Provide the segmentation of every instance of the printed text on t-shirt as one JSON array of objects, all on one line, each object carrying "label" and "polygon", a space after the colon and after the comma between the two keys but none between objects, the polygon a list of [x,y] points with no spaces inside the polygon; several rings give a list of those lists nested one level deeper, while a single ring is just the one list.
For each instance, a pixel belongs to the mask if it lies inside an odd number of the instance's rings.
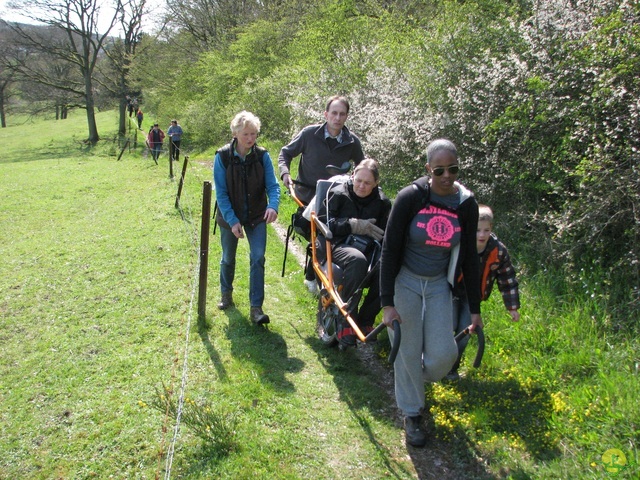
[{"label": "printed text on t-shirt", "polygon": [[438,247],[451,248],[451,241],[455,234],[461,231],[457,218],[457,213],[431,205],[419,211],[419,215],[423,215],[427,217],[425,222],[418,221],[416,224],[417,227],[425,230],[427,237],[425,244]]}]

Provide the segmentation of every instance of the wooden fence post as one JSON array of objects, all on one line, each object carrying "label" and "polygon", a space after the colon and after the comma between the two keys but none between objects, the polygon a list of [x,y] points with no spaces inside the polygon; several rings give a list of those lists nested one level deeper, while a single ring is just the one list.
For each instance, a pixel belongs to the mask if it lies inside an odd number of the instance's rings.
[{"label": "wooden fence post", "polygon": [[199,273],[198,313],[199,319],[204,320],[206,312],[206,300],[207,284],[208,262],[209,240],[209,233],[211,213],[211,206],[212,186],[210,181],[205,181],[203,185],[202,221],[201,226],[200,258]]},{"label": "wooden fence post", "polygon": [[181,176],[179,182],[178,190],[175,203],[175,208],[179,208],[179,204],[182,190],[183,189],[184,179],[186,174],[186,170],[189,157],[185,156],[184,158],[182,172],[181,171]]},{"label": "wooden fence post", "polygon": [[130,143],[130,138],[127,138],[127,139],[117,159],[117,161],[121,161],[120,160],[125,150]]}]

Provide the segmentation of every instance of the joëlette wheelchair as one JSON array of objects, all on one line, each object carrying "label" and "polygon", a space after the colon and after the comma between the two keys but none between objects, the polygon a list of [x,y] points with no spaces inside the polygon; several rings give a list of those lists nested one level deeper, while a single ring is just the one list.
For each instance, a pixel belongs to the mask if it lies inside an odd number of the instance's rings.
[{"label": "jo\u00eblette wheelchair", "polygon": [[[381,248],[380,242],[375,242],[374,251],[370,256],[368,272],[350,299],[343,299],[340,294],[342,287],[343,273],[341,268],[332,262],[332,246],[331,242],[333,235],[330,229],[317,215],[323,205],[328,206],[329,191],[334,185],[346,181],[349,177],[345,174],[351,164],[347,164],[340,167],[327,166],[330,172],[338,174],[328,180],[321,180],[317,183],[315,200],[306,208],[311,224],[310,252],[311,260],[307,268],[312,267],[320,287],[317,316],[317,334],[321,341],[328,346],[339,345],[341,349],[346,348],[338,340],[338,330],[341,324],[345,322],[352,328],[358,340],[363,343],[375,341],[378,335],[386,326],[382,322],[366,336],[349,313],[349,301],[355,297],[359,298],[362,291],[366,286],[379,267]],[[394,334],[389,357],[389,363],[394,363],[400,344],[401,338],[399,321],[393,321]],[[305,206],[297,197],[293,188],[290,188],[290,194],[299,206]],[[324,241],[324,245],[319,244]]]}]

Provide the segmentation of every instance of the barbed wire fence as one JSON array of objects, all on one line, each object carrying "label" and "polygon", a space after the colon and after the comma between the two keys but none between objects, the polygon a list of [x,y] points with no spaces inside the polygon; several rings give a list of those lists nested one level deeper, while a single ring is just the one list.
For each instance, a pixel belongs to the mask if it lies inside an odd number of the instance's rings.
[{"label": "barbed wire fence", "polygon": [[[167,399],[167,405],[174,400],[177,407],[173,418],[168,408],[163,418],[160,443],[158,450],[155,478],[171,478],[174,457],[181,430],[181,420],[187,396],[188,384],[190,344],[190,332],[195,317],[204,319],[206,303],[206,290],[208,254],[208,241],[210,233],[212,178],[211,169],[203,168],[202,162],[192,162],[190,157],[192,152],[181,144],[177,152],[182,161],[175,161],[176,171],[174,174],[174,163],[170,157],[169,138],[165,138],[158,161],[154,158],[155,164],[161,167],[166,160],[169,168],[168,196],[173,203],[172,207],[178,211],[185,236],[189,239],[191,253],[189,303],[186,313],[182,317],[173,359],[168,387],[164,393],[175,397]],[[129,158],[142,160],[147,162],[150,155],[154,157],[145,132],[134,119],[127,117],[127,135],[118,135],[116,142],[117,161],[121,160],[126,152]],[[143,143],[138,140],[139,131],[143,138]],[[177,180],[175,173],[179,173]]]},{"label": "barbed wire fence", "polygon": [[[155,477],[159,479],[161,458],[164,458],[164,478],[168,480],[171,476],[176,446],[178,442],[181,428],[181,420],[188,388],[190,341],[190,331],[195,317],[204,319],[204,307],[206,303],[206,294],[208,242],[210,230],[211,194],[211,181],[205,177],[204,171],[199,165],[190,163],[190,154],[182,148],[183,158],[181,171],[178,181],[172,185],[175,189],[175,197],[174,206],[180,214],[185,234],[190,240],[192,254],[190,298],[188,310],[181,325],[183,340],[182,345],[176,347],[171,376],[169,392],[175,393],[177,406],[175,418],[165,418],[159,455],[159,466]],[[166,438],[169,419],[174,423],[170,438]],[[198,191],[203,192],[199,196]]]},{"label": "barbed wire fence", "polygon": [[[167,394],[176,394],[176,411],[175,418],[170,418],[168,408],[164,417],[155,478],[159,479],[164,468],[164,479],[170,479],[176,447],[178,442],[181,428],[181,421],[188,385],[190,342],[190,332],[197,306],[198,318],[204,318],[206,302],[206,285],[208,245],[211,205],[211,182],[205,179],[201,169],[190,167],[190,152],[181,145],[177,152],[182,155],[180,175],[176,184],[172,182],[171,187],[175,188],[175,200],[173,205],[180,214],[184,232],[190,240],[192,254],[191,279],[189,306],[186,315],[182,316],[181,333],[175,338],[182,339],[182,344],[176,345]],[[150,153],[155,163],[159,164],[147,140],[147,135],[134,119],[127,117],[129,133],[121,149],[117,161],[121,159],[126,149],[137,151],[138,145],[138,131],[142,132],[144,140],[144,149],[140,156],[146,160]],[[174,180],[174,161],[169,155],[171,138],[165,138],[158,157],[166,153],[169,169],[169,179]],[[202,184],[202,197],[198,197],[194,185]],[[168,439],[170,421],[174,424]],[[197,226],[201,226],[199,236]],[[176,165],[180,167],[180,162],[176,161]]]}]

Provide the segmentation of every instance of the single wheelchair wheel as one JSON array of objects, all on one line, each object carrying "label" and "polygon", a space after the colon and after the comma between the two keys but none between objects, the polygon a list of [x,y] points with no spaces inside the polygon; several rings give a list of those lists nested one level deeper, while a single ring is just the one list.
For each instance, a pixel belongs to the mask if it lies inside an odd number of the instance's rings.
[{"label": "single wheelchair wheel", "polygon": [[318,302],[317,321],[317,332],[320,339],[326,346],[333,346],[338,343],[337,333],[338,323],[341,318],[341,313],[334,303],[329,304],[326,308],[323,304],[323,297],[321,296]]}]

